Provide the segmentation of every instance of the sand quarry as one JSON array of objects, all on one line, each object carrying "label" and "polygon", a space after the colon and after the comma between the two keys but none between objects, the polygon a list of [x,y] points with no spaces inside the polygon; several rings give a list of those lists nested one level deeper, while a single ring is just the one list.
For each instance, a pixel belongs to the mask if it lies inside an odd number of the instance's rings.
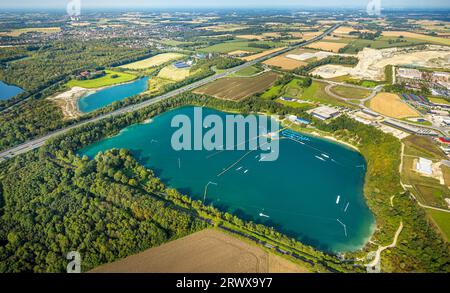
[{"label": "sand quarry", "polygon": [[298,273],[307,272],[305,269],[291,262],[247,242],[214,229],[207,229],[157,247],[149,249],[143,252],[123,259],[116,262],[104,265],[93,269],[90,273]]},{"label": "sand quarry", "polygon": [[385,66],[390,65],[415,66],[433,68],[446,68],[450,67],[450,48],[444,46],[430,45],[423,49],[419,49],[419,47],[397,48],[392,48],[379,50],[366,48],[357,54],[359,62],[354,68],[338,65],[326,65],[319,67],[312,71],[312,74],[320,76],[324,78],[333,78],[341,76],[349,75],[353,78],[362,79],[376,80],[380,81],[384,80],[384,70]]}]

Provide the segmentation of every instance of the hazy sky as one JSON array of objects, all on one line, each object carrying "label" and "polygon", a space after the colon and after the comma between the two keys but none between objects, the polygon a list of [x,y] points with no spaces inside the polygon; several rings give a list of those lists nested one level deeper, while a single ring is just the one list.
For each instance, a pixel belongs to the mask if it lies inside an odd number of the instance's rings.
[{"label": "hazy sky", "polygon": [[[252,6],[250,7],[287,6],[320,7],[365,7],[369,0],[276,0],[278,1],[270,0],[196,0],[81,0],[82,7],[102,7],[106,8],[119,7],[239,7]],[[60,8],[64,8],[68,0],[20,0],[16,1],[6,0],[0,0],[0,8],[42,8],[47,7]],[[397,8],[412,7],[428,8],[437,7],[450,7],[450,0],[381,0],[382,7],[399,7]]]}]

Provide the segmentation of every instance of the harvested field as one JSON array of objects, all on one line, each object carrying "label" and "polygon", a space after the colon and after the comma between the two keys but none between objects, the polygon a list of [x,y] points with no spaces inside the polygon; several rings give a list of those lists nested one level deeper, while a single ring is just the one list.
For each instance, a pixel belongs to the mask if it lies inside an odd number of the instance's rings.
[{"label": "harvested field", "polygon": [[264,40],[264,36],[260,35],[237,35],[236,37],[241,39],[252,40]]},{"label": "harvested field", "polygon": [[247,61],[252,61],[263,57],[268,55],[279,51],[285,48],[286,47],[280,47],[282,48],[277,48],[269,50],[256,54],[249,56],[248,56],[241,58],[242,60]]},{"label": "harvested field", "polygon": [[338,28],[332,33],[335,34],[346,35],[353,31],[357,31],[352,27],[344,26],[342,26]]},{"label": "harvested field", "polygon": [[437,37],[420,34],[411,32],[401,31],[384,31],[382,35],[385,36],[392,36],[397,37],[401,36],[420,40],[433,43],[446,45],[450,45],[450,39],[448,39]]},{"label": "harvested field", "polygon": [[244,54],[251,54],[251,52],[243,50],[237,50],[235,51],[229,52],[228,55],[231,56],[238,56]]},{"label": "harvested field", "polygon": [[307,46],[309,48],[317,49],[325,51],[329,51],[331,52],[338,53],[339,51],[339,49],[344,48],[346,45],[346,43],[330,42],[322,41],[318,41],[320,42],[315,42]]},{"label": "harvested field", "polygon": [[241,30],[249,28],[250,27],[246,25],[234,24],[224,24],[220,25],[217,25],[204,27],[200,27],[199,29],[212,31],[217,32],[231,32],[239,30]]},{"label": "harvested field", "polygon": [[225,53],[227,54],[234,51],[240,50],[244,51],[253,52],[254,54],[263,52],[264,49],[257,47],[251,45],[256,44],[267,45],[273,48],[278,47],[282,47],[284,44],[280,42],[264,41],[252,41],[246,40],[248,41],[241,40],[237,41],[229,41],[220,43],[198,50],[202,52],[221,53]]},{"label": "harvested field", "polygon": [[282,55],[281,56],[277,56],[268,60],[263,63],[270,66],[278,67],[284,70],[293,70],[299,67],[307,65],[307,63],[305,62],[292,59],[285,57],[287,56]]},{"label": "harvested field", "polygon": [[387,93],[378,93],[370,102],[370,108],[375,111],[384,115],[395,118],[417,117],[421,115],[415,110],[408,105],[402,102],[401,98],[397,94]]},{"label": "harvested field", "polygon": [[283,273],[303,273],[308,271],[303,268],[278,256],[267,252],[262,249],[215,229],[207,229],[182,238],[145,251],[139,254],[128,257],[119,261],[101,266],[90,271],[92,273]]},{"label": "harvested field", "polygon": [[309,40],[314,38],[322,34],[323,33],[319,31],[317,32],[288,32],[290,33],[292,37],[296,38],[300,38],[305,40]]},{"label": "harvested field", "polygon": [[280,68],[283,70],[293,70],[299,67],[307,65],[308,63],[304,61],[300,60],[295,60],[295,58],[289,58],[286,56],[291,55],[299,55],[308,53],[313,52],[315,52],[311,50],[297,49],[275,57],[265,61],[264,64]]},{"label": "harvested field", "polygon": [[172,65],[169,65],[160,70],[158,77],[175,81],[181,81],[189,77],[190,73],[190,68],[177,68]]},{"label": "harvested field", "polygon": [[145,69],[158,66],[170,61],[180,59],[184,57],[185,55],[177,53],[163,53],[146,59],[121,66],[123,68],[134,70]]},{"label": "harvested field", "polygon": [[194,92],[200,94],[204,94],[216,97],[217,98],[231,100],[239,100],[250,96],[254,94],[264,92],[268,88],[274,84],[277,79],[278,75],[273,72],[269,72],[262,74],[255,77],[239,78],[226,78],[220,79],[195,90]]},{"label": "harvested field", "polygon": [[61,28],[57,27],[49,27],[45,28],[29,28],[13,29],[12,31],[8,32],[0,32],[0,36],[18,37],[23,34],[30,33],[35,33],[52,34],[57,33],[61,31]]}]

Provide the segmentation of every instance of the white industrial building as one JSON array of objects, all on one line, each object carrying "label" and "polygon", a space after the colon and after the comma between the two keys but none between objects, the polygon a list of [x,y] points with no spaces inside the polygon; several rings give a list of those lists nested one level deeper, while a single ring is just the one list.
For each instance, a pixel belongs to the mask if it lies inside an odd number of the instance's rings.
[{"label": "white industrial building", "polygon": [[336,117],[340,114],[340,111],[334,108],[326,106],[323,106],[319,107],[309,111],[310,114],[317,118],[321,120],[327,120]]},{"label": "white industrial building", "polygon": [[397,75],[398,77],[410,79],[421,79],[422,77],[422,72],[416,69],[406,68],[398,68]]},{"label": "white industrial building", "polygon": [[433,171],[432,170],[432,161],[424,158],[419,158],[419,159],[416,165],[416,170],[420,173],[428,175],[432,175]]}]

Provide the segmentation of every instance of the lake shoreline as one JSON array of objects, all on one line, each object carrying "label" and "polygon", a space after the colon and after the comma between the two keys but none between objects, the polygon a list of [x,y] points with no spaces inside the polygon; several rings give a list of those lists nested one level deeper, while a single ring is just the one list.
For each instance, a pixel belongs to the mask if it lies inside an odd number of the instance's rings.
[{"label": "lake shoreline", "polygon": [[[25,92],[25,90],[17,85],[13,84],[10,84],[2,80],[0,80],[0,101],[7,101],[19,95],[20,94]],[[3,96],[4,93],[5,96]]]},{"label": "lake shoreline", "polygon": [[79,107],[79,101],[84,98],[88,96],[96,93],[103,90],[117,86],[128,84],[135,82],[141,78],[136,78],[134,80],[116,84],[106,86],[97,88],[86,88],[75,86],[71,88],[66,91],[56,95],[48,98],[50,100],[55,102],[62,110],[65,119],[69,120],[72,119],[77,119],[88,112],[82,112]]},{"label": "lake shoreline", "polygon": [[[136,143],[141,139],[144,139],[142,135],[142,131],[144,131],[142,127],[147,124],[149,125],[155,123],[154,117],[144,117],[140,122],[134,123],[123,128],[117,133],[112,134],[102,140],[107,142],[104,145],[106,149],[113,148],[119,148],[132,149],[136,152],[136,148],[139,149],[139,143],[136,147]],[[358,231],[361,231],[362,234],[354,234],[363,236],[357,240],[359,238],[354,238],[356,241],[352,240],[346,244],[348,242],[342,242],[342,244],[339,244],[339,241],[331,245],[333,246],[329,248],[321,251],[325,251],[337,253],[338,252],[343,253],[356,251],[362,249],[367,245],[367,241],[371,238],[373,233],[373,229],[372,225],[374,224],[372,220],[368,220],[370,216],[363,216],[364,222],[366,221],[370,222],[370,227],[364,228],[358,228]],[[170,173],[158,174],[158,178],[164,178],[168,180],[167,178],[173,178],[171,180],[175,180],[178,171],[180,167],[179,163],[172,166],[172,165],[166,162],[166,160],[162,162],[158,162],[163,165],[154,166],[150,165],[145,165],[148,164],[144,161],[139,163],[147,168],[154,170],[154,168],[161,170],[163,169],[167,172],[171,172],[173,173],[169,176]],[[334,213],[341,213],[336,210],[334,203],[335,199],[332,199],[333,204],[326,207],[332,211],[333,216],[328,215],[326,221],[331,221],[331,217],[333,217],[332,221],[333,225],[337,225],[334,229],[340,227],[336,224],[336,218],[339,218],[347,224],[351,226],[353,221],[358,218],[355,216],[360,213],[361,209],[354,209],[350,212],[354,213],[356,212],[357,214],[344,217],[344,213],[339,215]],[[326,144],[334,150],[337,148],[341,148],[341,154],[347,154],[347,152],[351,152],[355,154],[347,158],[357,158],[356,152],[353,150],[356,148],[351,148],[347,146],[342,143],[337,143],[328,138],[329,139],[318,139],[323,137],[318,136],[320,135],[315,134],[317,143],[321,143],[322,147]],[[240,168],[236,169],[232,176],[239,176],[237,177],[233,177],[233,180],[238,180],[237,182],[241,182],[239,180],[247,180],[247,177],[242,176],[254,176],[250,174],[258,174],[253,172],[259,172],[255,170],[257,169],[252,168],[254,163],[244,163],[243,165],[248,164],[239,172]],[[306,158],[302,157],[305,156],[305,152],[296,153],[298,154],[303,153],[304,155],[299,156],[295,156],[296,160],[301,160],[298,162],[304,162],[303,159],[307,160],[311,165],[307,165],[309,166],[305,172],[305,176],[310,173],[314,168],[315,164],[323,164],[322,162],[317,160],[312,155],[312,157],[306,154]],[[104,151],[102,146],[100,142],[96,142],[98,143],[91,144],[85,148],[81,152],[82,155],[86,155],[91,158],[93,158],[97,150]],[[297,234],[300,231],[307,233],[313,233],[309,235],[314,239],[322,239],[321,236],[315,235],[317,236],[311,236],[316,234],[314,231],[310,230],[310,228],[302,227],[303,224],[298,223],[291,226],[300,225],[298,229],[303,229],[301,230],[293,230],[293,227],[289,227],[292,225],[284,223],[286,222],[282,222],[281,226],[287,225],[286,232],[290,229],[294,231],[298,231]],[[185,154],[181,155],[179,154],[172,156],[175,158],[182,158],[182,164],[183,168],[188,168],[190,162],[198,162],[198,158],[190,158],[189,156],[195,156],[195,154],[188,153],[188,157],[182,157],[187,155]],[[259,219],[257,216],[260,211],[259,206],[256,207],[252,206],[247,206],[247,210],[249,216],[255,216]],[[195,194],[200,194],[200,188],[202,192],[204,187],[201,183],[195,183],[192,188],[197,189],[196,191],[192,191],[189,195],[192,199]],[[292,212],[284,214],[279,219],[275,218],[278,212],[277,210],[270,210],[270,208],[267,208],[266,211],[271,212],[270,217],[278,220],[283,219],[288,215],[292,216]],[[322,188],[325,196],[329,195],[339,191],[329,189],[337,183],[336,182],[332,183],[329,183],[333,185],[328,185],[328,187]],[[230,190],[226,190],[227,188],[232,189],[233,184],[229,183],[221,182],[219,184],[225,189],[220,192],[230,192]],[[222,159],[215,159],[219,161],[214,163],[208,163],[212,165],[217,164],[221,165],[228,166],[230,163],[228,159],[224,159],[224,162],[220,161]],[[350,196],[349,201],[351,202],[351,206],[355,208],[357,207],[364,208],[358,203],[360,200],[355,201],[351,199],[353,195],[351,197],[348,193],[346,195]],[[138,127],[140,135],[135,138],[132,129],[129,131],[123,131],[130,127],[134,127]],[[159,114],[158,116],[175,110],[179,110],[185,107],[191,107],[194,105],[185,105],[180,107],[176,107],[164,112]],[[152,144],[148,144],[148,142],[140,142],[140,145],[143,146],[145,145],[145,150],[150,151]],[[333,152],[327,152],[326,148],[321,150],[322,153],[332,153],[338,156],[333,158],[340,162],[339,155]],[[324,243],[328,243],[325,241],[333,241],[329,243],[332,243],[337,240],[329,240],[332,238],[327,238],[329,234],[325,234]],[[255,194],[248,196],[254,196],[248,200],[252,200],[257,197],[260,195],[256,189]],[[287,162],[291,162],[294,157],[291,157],[291,159],[287,160],[282,159],[279,164],[283,164]],[[160,137],[155,140],[156,144],[163,142],[165,140]],[[213,107],[204,107],[216,111],[222,111],[223,113],[230,112],[216,109]],[[180,187],[176,184],[172,185],[174,183],[171,181],[172,184],[169,184],[168,186],[176,189]],[[318,189],[314,185],[310,185],[309,187],[305,187],[305,190],[309,188],[312,190]],[[368,213],[370,213],[372,218],[373,214],[372,211],[369,210],[366,203],[364,210],[367,208]],[[363,163],[358,161],[353,164],[348,165],[350,166],[356,166]],[[129,137],[124,140],[120,141],[119,136],[124,134],[124,137]],[[361,181],[361,196],[363,196],[362,193],[364,183],[362,178]],[[304,212],[300,217],[309,217],[308,213]],[[211,196],[218,196],[218,198],[223,197],[220,193]],[[211,172],[215,174],[216,171],[213,166]],[[154,149],[152,151],[158,150],[158,147],[153,147]],[[269,184],[266,188],[272,188],[269,186],[275,186]],[[288,147],[285,151],[293,150]],[[155,165],[155,160],[159,160],[156,159],[151,162]],[[287,221],[290,223],[294,223],[296,221]],[[330,159],[329,161],[330,163],[335,162]],[[206,178],[207,175],[203,179],[207,180],[210,177]],[[232,203],[234,199],[230,199],[228,198]],[[154,129],[152,133],[157,133]],[[345,221],[345,217],[349,221],[349,222]],[[248,169],[251,171],[247,174]],[[359,188],[360,187],[355,187],[355,190]],[[113,143],[110,146],[109,143],[111,142]],[[146,158],[146,155],[142,157],[142,158]],[[353,171],[358,173],[361,171]],[[285,194],[293,194],[288,192]],[[347,151],[342,150],[347,148]],[[216,197],[213,201],[218,199]],[[315,205],[310,202],[309,204]],[[110,142],[106,141],[110,139]],[[228,194],[234,194],[232,192]],[[344,194],[344,193],[337,193],[339,194]],[[264,204],[260,205],[264,207]],[[341,233],[340,229],[338,233]],[[299,237],[298,241],[301,241]],[[311,242],[309,245],[313,245]],[[329,166],[333,169],[334,167]],[[359,190],[357,193],[360,194]],[[315,247],[320,250],[322,249]],[[334,166],[336,164],[331,164]],[[223,180],[228,180],[227,178]],[[216,194],[218,191],[216,189]],[[266,205],[267,207],[271,205]],[[276,189],[279,190],[279,187]],[[342,238],[340,241],[343,241]],[[157,156],[153,158],[157,158]],[[292,163],[290,166],[292,167]],[[189,166],[193,168],[193,166]],[[274,116],[271,117],[275,118]],[[130,140],[128,139],[133,138]],[[306,183],[307,186],[309,185]],[[363,200],[363,198],[360,199]]]}]

